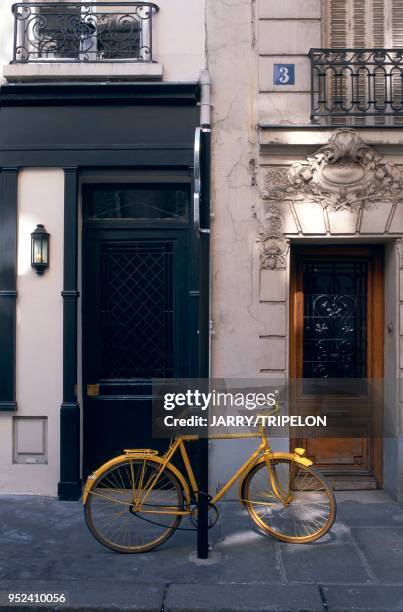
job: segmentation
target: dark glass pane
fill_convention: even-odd
[[[101,258],[101,268],[102,290],[101,294],[102,314],[101,347],[101,378],[106,379],[168,378],[173,376],[173,257],[172,244],[149,242],[129,245],[103,246]]]
[[[100,59],[113,59],[130,58],[139,59],[140,53],[141,41],[140,43],[141,29],[139,21],[131,15],[127,14],[119,18],[107,20],[107,14],[103,19],[106,23],[100,23],[97,30],[97,48]]]
[[[85,185],[83,191],[86,215],[90,219],[150,219],[187,218],[190,195],[189,185],[171,183],[154,185],[144,184],[107,184]]]
[[[33,29],[33,36],[37,35],[38,58],[54,57],[68,59],[78,59],[85,38],[90,39],[95,29],[92,24],[83,24],[81,16],[81,10],[79,5],[69,7],[41,6],[39,10],[40,17],[36,17],[35,25]]]
[[[331,261],[306,261],[303,265],[304,299],[304,319],[303,374],[304,378],[366,378],[367,371],[367,262]]]
[[[141,22],[139,17],[131,13],[102,13],[94,7],[78,4],[67,6],[44,6],[38,7],[38,11],[30,20],[29,28],[30,42],[37,46],[38,58],[57,58],[81,60],[139,59],[141,44]]]

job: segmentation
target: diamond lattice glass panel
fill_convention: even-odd
[[[173,249],[171,243],[145,242],[126,245],[104,245],[101,258],[101,267],[102,289],[101,293],[102,315],[101,346],[101,378],[106,379],[134,379],[167,378],[173,376]]]
[[[189,185],[169,183],[170,184],[100,184],[84,186],[84,198],[86,202],[86,213],[89,219],[170,219],[183,219],[187,217],[189,204],[190,192]]]
[[[303,266],[304,300],[304,309],[303,374],[304,378],[365,378],[367,374],[367,262],[329,261],[306,261]]]

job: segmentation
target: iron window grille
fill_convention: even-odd
[[[147,2],[59,2],[32,2],[28,3],[17,3],[12,6],[14,17],[14,34],[13,63],[44,62],[102,62],[109,61],[152,62],[152,15],[160,10],[156,4]]]
[[[311,121],[318,121],[322,117],[345,118],[364,118],[373,117],[375,125],[380,118],[388,116],[403,117],[403,49],[347,48],[320,49],[314,48],[309,51],[311,66]]]

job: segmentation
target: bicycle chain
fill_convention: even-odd
[[[169,527],[156,521],[151,520],[146,518],[131,510],[132,506],[130,506],[130,511],[132,515],[142,520],[155,525],[160,526],[166,529],[169,529],[173,531],[179,530],[182,531],[191,531],[193,532],[198,530],[197,526],[193,528],[173,527]],[[212,496],[208,495],[208,499],[209,505],[216,510],[218,517],[219,513],[215,505],[211,503]],[[148,507],[160,507],[155,505],[151,504],[144,504]],[[198,507],[196,504],[189,514],[189,517],[193,511]],[[208,529],[212,528],[216,523],[215,523],[208,527]]]

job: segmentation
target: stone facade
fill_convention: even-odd
[[[287,379],[289,375],[289,324],[290,251],[296,244],[383,244],[385,248],[385,347],[386,412],[397,437],[384,440],[384,487],[403,500],[403,462],[400,427],[403,410],[397,382],[402,374],[402,320],[402,263],[400,242],[403,229],[402,158],[398,131],[388,129],[320,127],[310,122],[310,67],[308,53],[310,48],[324,46],[324,2],[319,0],[286,0],[281,3],[271,0],[239,0],[231,4],[209,1],[207,14],[208,54],[214,87],[213,136],[213,307],[214,328],[212,362],[214,376]],[[295,64],[295,85],[273,84],[274,64]],[[225,465],[224,454],[214,445],[212,485],[225,478],[231,466]]]
[[[167,82],[196,81],[207,61],[213,86],[212,217],[212,374],[214,378],[287,380],[289,373],[289,326],[290,252],[296,244],[381,244],[385,246],[385,346],[386,412],[397,436],[384,440],[384,487],[403,500],[403,440],[400,434],[403,415],[403,385],[397,384],[403,373],[403,252],[400,240],[403,233],[403,161],[399,131],[373,126],[356,128],[321,127],[310,122],[310,79],[309,48],[324,46],[324,0],[234,0],[229,2],[214,0],[161,0],[154,34],[155,56],[159,63],[148,73],[120,74],[120,79],[162,79]],[[31,169],[20,172],[19,183],[20,233],[18,279],[20,296],[17,327],[17,393],[21,416],[31,417],[28,430],[20,429],[20,442],[32,438],[39,443],[28,449],[41,451],[45,433],[35,418],[42,415],[48,419],[46,456],[49,462],[34,466],[40,476],[32,480],[32,466],[13,464],[13,441],[19,424],[9,414],[0,414],[0,457],[8,475],[0,481],[0,492],[32,492],[55,495],[58,476],[58,413],[61,401],[61,301],[52,303],[53,296],[59,296],[62,285],[62,253],[52,251],[55,263],[39,295],[37,277],[29,277],[25,268],[30,246],[28,229],[42,218],[45,183],[52,191],[52,206],[46,213],[48,228],[56,238],[63,225],[63,185],[59,169]],[[216,488],[242,458],[243,444],[212,444],[212,489]],[[7,65],[12,54],[12,33],[11,0],[0,5],[0,65]],[[32,332],[35,323],[51,311],[44,341],[54,348],[36,361]],[[274,64],[294,65],[295,84],[273,83]],[[75,78],[114,78],[113,66],[109,63],[110,74],[90,74],[92,66],[81,66]],[[41,377],[44,373],[53,382],[45,401],[40,391],[45,384]],[[31,64],[28,78],[39,79],[41,68]],[[288,448],[289,440],[276,440],[278,447]],[[36,328],[37,343],[43,339]]]

